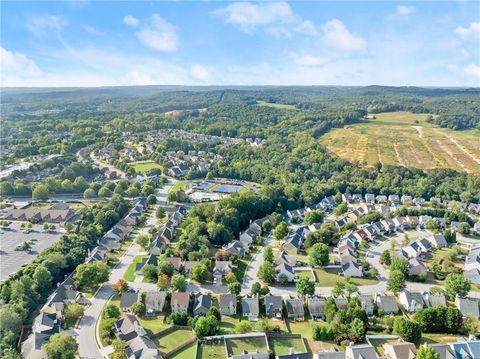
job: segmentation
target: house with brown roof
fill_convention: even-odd
[[[188,311],[190,300],[190,294],[187,292],[173,292],[171,296],[171,311],[174,312],[179,312],[188,313]]]

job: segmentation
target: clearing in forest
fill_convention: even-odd
[[[378,162],[384,164],[399,165],[424,169],[444,167],[471,173],[480,171],[480,156],[477,151],[480,146],[480,130],[456,131],[440,128],[426,121],[429,115],[406,112],[375,113],[375,119],[365,120],[360,123],[332,130],[323,136],[320,140],[331,152],[349,161],[373,165]]]

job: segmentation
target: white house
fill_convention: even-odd
[[[399,294],[399,301],[402,306],[409,312],[415,312],[423,308],[425,303],[424,304],[424,299],[421,293],[419,292],[412,292],[405,290]]]

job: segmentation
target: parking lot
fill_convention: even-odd
[[[59,240],[63,233],[63,229],[57,228],[60,226],[56,225],[57,229],[53,232],[43,233],[43,225],[38,224],[33,226],[32,231],[26,235],[20,227],[21,222],[12,222],[8,228],[2,228],[0,235],[0,279],[3,280],[7,278],[9,274],[17,271],[24,265],[29,263],[34,260],[39,253]],[[24,241],[29,241],[33,240],[30,251],[15,251],[15,247]]]

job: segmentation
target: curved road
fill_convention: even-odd
[[[96,326],[97,320],[100,316],[104,307],[108,300],[113,294],[112,284],[123,277],[126,270],[140,250],[140,246],[134,243],[127,251],[115,268],[112,269],[110,273],[109,282],[103,284],[90,300],[91,304],[86,310],[77,327],[78,337],[79,354],[82,359],[100,359],[104,357],[108,354],[105,349],[100,350],[97,344],[96,337]],[[169,180],[169,183],[159,190],[156,195],[159,204],[166,203],[167,194],[175,180]],[[139,231],[139,234],[146,234],[150,228],[156,225],[155,210],[152,210],[149,217],[146,222],[145,226]]]

